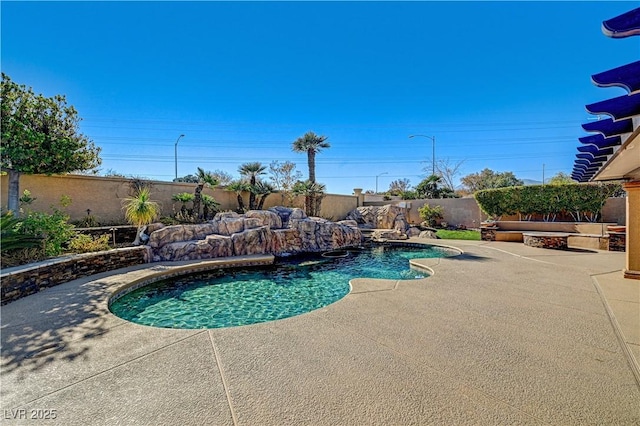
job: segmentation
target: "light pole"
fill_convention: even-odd
[[[175,179],[176,181],[178,176],[177,155],[177,149],[178,143],[181,138],[185,136],[184,134],[181,134],[178,138],[175,143],[175,151],[174,155],[175,163]]]
[[[384,172],[378,175],[376,175],[376,182],[375,193],[378,194],[378,177],[383,175],[388,174],[388,172]]]
[[[430,136],[419,134],[415,134],[417,135],[410,135],[409,138],[413,138],[417,136],[422,137],[429,138],[432,142],[432,175],[435,175],[435,136]]]

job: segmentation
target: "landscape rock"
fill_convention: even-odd
[[[272,230],[279,229],[283,228],[283,221],[279,214],[272,211],[266,210],[250,210],[244,214],[245,218],[251,218],[260,220],[261,226],[269,226]]]
[[[372,237],[371,237],[373,241],[398,240],[402,240],[407,239],[407,235],[395,229],[389,230],[378,229],[373,232]]]
[[[323,252],[351,246],[359,246],[362,241],[362,235],[355,221],[349,220],[336,223],[320,218],[308,218],[301,209],[278,207],[265,211],[251,211],[244,215],[231,212],[217,215],[212,221],[201,224],[175,225],[163,227],[152,231],[147,245],[153,250],[153,261],[176,260],[190,260],[256,254],[272,254],[276,255],[295,254],[303,252]]]
[[[439,237],[437,236],[435,231],[431,230],[427,230],[425,231],[421,231],[418,237],[420,238],[429,239],[439,239]]]
[[[414,226],[412,226],[406,231],[406,235],[409,237],[414,237],[419,236],[422,231],[418,228]]]
[[[403,208],[392,205],[386,205],[384,206],[368,206],[360,207],[348,213],[346,219],[356,221],[359,227],[366,229],[396,229],[403,233],[410,227],[406,219]]]

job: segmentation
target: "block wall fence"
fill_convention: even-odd
[[[49,212],[51,205],[60,208],[59,201],[63,195],[69,196],[73,202],[65,209],[71,221],[80,220],[87,216],[87,211],[97,219],[99,223],[104,225],[125,224],[122,201],[131,195],[130,183],[132,179],[78,175],[22,175],[20,179],[20,194],[27,188],[36,199],[28,208],[36,211]],[[171,216],[175,210],[180,209],[180,203],[174,203],[171,199],[174,194],[185,192],[193,193],[196,185],[192,183],[179,183],[156,181],[149,181],[151,185],[151,198],[160,204],[163,216]],[[327,194],[322,202],[321,217],[338,220],[343,219],[349,212],[358,206],[358,197],[346,195]],[[238,207],[236,193],[226,191],[221,188],[205,188],[202,193],[211,196],[220,203],[222,210],[234,210]],[[1,178],[1,207],[6,210],[8,203],[8,176],[4,174]],[[282,194],[274,193],[267,198],[263,208],[284,205]],[[294,207],[303,207],[305,197],[298,197],[294,202]],[[248,194],[244,194],[245,204],[248,204]]]
[[[102,225],[125,224],[122,206],[123,199],[130,196],[130,179],[123,178],[77,175],[22,175],[20,181],[20,193],[27,188],[36,199],[28,208],[37,211],[50,212],[50,206],[59,206],[60,198],[64,195],[69,196],[73,202],[65,209],[72,221],[80,220],[86,216],[88,210]],[[455,199],[406,200],[408,222],[415,224],[422,222],[417,210],[425,204],[440,205],[444,210],[444,221],[453,225],[463,225],[469,228],[478,228],[486,216],[481,211],[474,198],[459,198]],[[387,204],[402,205],[403,201],[366,201],[364,196],[327,194],[322,202],[321,216],[333,220],[343,220],[348,212],[360,206],[381,206]],[[172,195],[182,192],[193,192],[196,184],[150,181],[153,200],[159,203],[165,216],[171,215],[180,205],[171,201]],[[624,225],[626,220],[625,198],[610,198],[603,209],[603,221]],[[219,188],[204,188],[203,193],[214,197],[221,205],[221,210],[233,210],[237,208],[236,194]],[[5,210],[8,203],[8,176],[4,175],[0,177],[1,205]],[[281,194],[273,193],[266,199],[265,208],[281,205],[286,205]],[[294,207],[304,207],[304,197],[298,197],[294,202]],[[519,220],[514,216],[501,218],[505,220]],[[249,196],[244,194],[245,205]]]

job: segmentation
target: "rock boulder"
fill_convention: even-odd
[[[153,261],[203,259],[221,257],[257,254],[271,254],[278,255],[328,251],[361,244],[362,235],[355,221],[348,220],[335,223],[321,218],[308,218],[302,210],[282,207],[277,207],[266,211],[251,211],[244,215],[229,212],[217,214],[212,221],[202,224],[159,227],[151,233],[148,244],[153,251]]]

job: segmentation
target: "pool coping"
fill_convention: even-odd
[[[170,330],[138,325],[118,318],[104,311],[106,295],[129,278],[142,278],[153,268],[157,272],[198,262],[140,265],[47,289],[3,307],[2,407],[5,414],[44,409],[57,410],[59,424],[77,425],[102,424],[106,421],[145,424],[311,424],[320,425],[353,424],[362,419],[381,424],[421,423],[464,424],[518,423],[523,424],[633,424],[640,419],[637,410],[640,394],[600,305],[600,297],[607,301],[622,332],[619,343],[638,346],[638,282],[622,278],[624,254],[555,252],[499,242],[450,241],[465,248],[463,255],[427,261],[439,273],[414,285],[400,285],[397,291],[354,294],[325,309],[279,321],[239,327],[201,330]],[[5,418],[6,424],[24,424]],[[592,279],[602,291],[594,292]],[[492,374],[492,366],[505,374]]]

